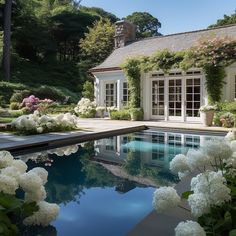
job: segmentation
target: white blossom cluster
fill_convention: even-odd
[[[27,115],[23,115],[15,119],[12,123],[12,127],[16,129],[17,131],[27,133],[40,133],[56,131],[63,128],[68,129],[76,129],[78,126],[78,120],[76,116],[74,115],[69,114],[71,113],[60,114],[56,116],[42,115],[37,111],[36,110],[33,114]]]
[[[179,204],[181,199],[180,198],[175,189],[171,187],[160,187],[154,192],[153,199],[153,206],[157,211],[158,212],[163,212],[168,209],[176,206]]]
[[[48,172],[43,168],[38,167],[26,172],[28,167],[22,160],[14,160],[13,156],[9,152],[5,151],[0,151],[0,191],[6,194],[15,195],[17,189],[20,188],[24,191],[25,196],[24,200],[27,202],[36,202],[39,207],[39,211],[35,212],[32,216],[25,218],[23,223],[26,225],[40,225],[47,226],[51,221],[55,220],[59,212],[59,207],[55,204],[48,203],[44,201],[46,198],[46,192],[44,186],[47,182]]]
[[[226,184],[226,180],[223,176],[221,171],[216,172],[212,171],[207,171],[205,172],[200,174],[193,178],[192,177],[191,184],[191,189],[194,193],[189,196],[188,201],[189,205],[190,205],[193,216],[198,217],[199,217],[206,213],[209,213],[211,207],[214,206],[219,206],[226,202],[230,201],[231,200],[230,191]]]
[[[226,203],[230,203],[231,199],[231,191],[227,184],[225,176],[229,175],[233,179],[236,175],[236,144],[235,135],[233,132],[229,132],[223,140],[216,139],[207,141],[199,150],[190,149],[186,155],[180,154],[176,155],[174,159],[170,163],[170,170],[175,173],[178,173],[179,177],[185,176],[190,173],[195,173],[196,170],[201,173],[191,179],[191,189],[192,193],[188,196],[188,203],[191,209],[191,212],[194,217],[200,217],[205,214],[210,213],[211,208],[215,206],[221,206]],[[181,200],[174,188],[168,187],[161,187],[155,191],[153,199],[153,206],[158,212],[162,212],[172,207],[177,206]],[[206,235],[205,230],[196,222],[188,221],[179,223],[175,230],[175,236],[202,236]]]
[[[91,101],[89,100],[91,99],[86,98],[82,98],[78,103],[76,107],[75,106],[74,110],[78,115],[82,114],[85,115],[89,115],[92,111],[96,109],[96,103]]]
[[[184,222],[180,222],[175,229],[175,236],[206,236],[206,234],[204,230],[200,225],[199,223],[192,221],[188,221]]]

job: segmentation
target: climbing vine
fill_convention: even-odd
[[[167,72],[172,69],[178,68],[186,71],[191,68],[203,68],[206,75],[206,87],[208,94],[210,103],[220,102],[221,98],[225,75],[225,68],[236,61],[236,41],[227,37],[221,38],[205,38],[200,40],[197,45],[187,50],[178,52],[172,52],[167,49],[158,52],[152,56],[148,57],[146,56],[131,58],[127,60],[122,67],[128,79],[130,94],[130,104],[131,108],[135,108],[140,107],[140,78],[143,71],[145,73],[156,70],[162,70],[163,72]]]

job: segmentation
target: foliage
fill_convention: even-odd
[[[128,80],[128,85],[130,93],[129,104],[131,108],[139,108],[140,106],[141,99],[140,98],[141,87],[140,83],[140,77],[141,75],[139,59],[133,58],[126,60],[122,67],[124,70]]]
[[[94,100],[94,86],[92,82],[86,81],[83,86],[82,96],[85,98],[87,98],[91,100]]]
[[[224,18],[222,19],[217,20],[217,23],[209,26],[209,28],[213,28],[221,26],[229,25],[234,24],[236,24],[236,10],[235,13],[234,13],[231,15],[224,15]]]
[[[100,19],[108,19],[113,23],[114,23],[120,19],[118,18],[113,14],[105,11],[101,8],[93,7],[88,8],[90,7],[81,6],[80,9],[83,12],[100,17]]]
[[[132,120],[137,121],[142,121],[144,118],[144,114],[143,109],[139,108],[131,108],[130,110],[131,118]]]
[[[123,109],[125,110],[113,111],[111,112],[110,117],[112,120],[130,120],[131,118],[129,110],[127,110]]]
[[[231,112],[236,114],[236,101],[231,102],[225,101],[226,102],[219,103],[217,104],[218,108],[220,111]]]
[[[223,127],[228,128],[232,128],[234,126],[235,120],[235,115],[229,112],[222,114],[220,118],[220,121]]]
[[[109,20],[105,19],[106,20],[101,20],[93,24],[93,27],[89,27],[89,32],[85,34],[85,38],[81,39],[80,44],[82,55],[83,58],[89,58],[94,64],[94,65],[99,63],[106,59],[107,57],[112,51],[114,47],[114,36],[115,30],[114,26]]]
[[[218,126],[222,126],[221,120],[221,116],[226,112],[219,111],[221,112],[215,112],[213,121],[214,125]]]
[[[144,12],[135,12],[132,14],[127,16],[126,19],[137,26],[137,38],[144,38],[159,35],[158,30],[161,26],[161,24],[157,18],[153,17],[150,13]]]
[[[20,107],[20,103],[16,102],[11,102],[10,107],[11,110],[18,110]]]

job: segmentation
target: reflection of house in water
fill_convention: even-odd
[[[95,156],[94,158],[98,161],[120,165],[124,163],[128,153],[133,152],[140,155],[142,161],[145,165],[150,166],[164,167],[164,169],[169,169],[169,163],[174,156],[181,153],[186,154],[189,148],[197,148],[207,139],[210,137],[188,134],[170,133],[162,132],[158,132],[154,130],[146,130],[148,131],[137,132],[132,134],[119,136],[95,141]]]

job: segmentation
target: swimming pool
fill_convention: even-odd
[[[30,168],[41,166],[47,169],[49,173],[48,180],[46,188],[48,196],[47,201],[59,204],[61,208],[59,218],[49,227],[43,232],[37,229],[37,233],[47,236],[52,235],[65,236],[63,235],[75,236],[79,235],[84,236],[97,235],[101,236],[110,235],[118,236],[125,235],[152,210],[152,195],[156,187],[165,185],[174,186],[178,181],[177,177],[169,172],[169,161],[177,154],[187,152],[189,148],[197,148],[208,139],[212,137],[205,135],[199,135],[165,132],[150,129],[142,131],[74,145],[22,155],[16,155],[16,157],[26,161]]]

